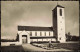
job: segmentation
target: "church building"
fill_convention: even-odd
[[[62,43],[66,41],[65,32],[65,21],[64,8],[63,6],[58,5],[52,10],[52,14],[53,22],[52,20],[53,26],[51,27],[44,27],[30,26],[18,26],[18,31],[19,41],[21,44],[26,43],[32,43],[37,42],[35,43],[44,42],[49,42],[49,41],[53,42],[57,42],[57,41],[61,43]]]

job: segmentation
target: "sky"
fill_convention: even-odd
[[[57,3],[62,6],[65,7],[65,33],[66,33],[70,32],[71,34],[72,35],[79,36],[79,2],[77,1],[1,1],[1,38],[4,39],[15,39],[18,31],[18,25],[27,26],[38,26],[47,27],[51,27],[52,25],[52,10],[56,7]]]

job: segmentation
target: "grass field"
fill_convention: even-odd
[[[16,45],[14,46],[2,46],[1,48],[1,52],[25,52],[30,51],[28,52],[32,51],[30,52],[37,51],[50,51],[57,52],[58,51],[63,52],[67,52],[65,51],[69,52],[67,51],[72,52],[77,52],[79,49],[79,44],[77,43],[53,43],[52,42],[53,46],[60,47],[60,49],[58,49],[48,50],[37,47],[35,47],[30,44],[25,44],[17,46]],[[48,45],[48,43],[44,43],[42,44]]]

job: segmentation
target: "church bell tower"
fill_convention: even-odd
[[[64,7],[59,5],[58,5],[52,10],[53,16],[53,26],[54,34],[57,40],[58,41],[62,43],[66,41],[65,32],[65,20]]]

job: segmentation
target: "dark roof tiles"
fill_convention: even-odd
[[[21,31],[25,30],[26,31],[53,31],[53,28],[51,27],[41,27],[29,26],[18,26],[18,30]]]

